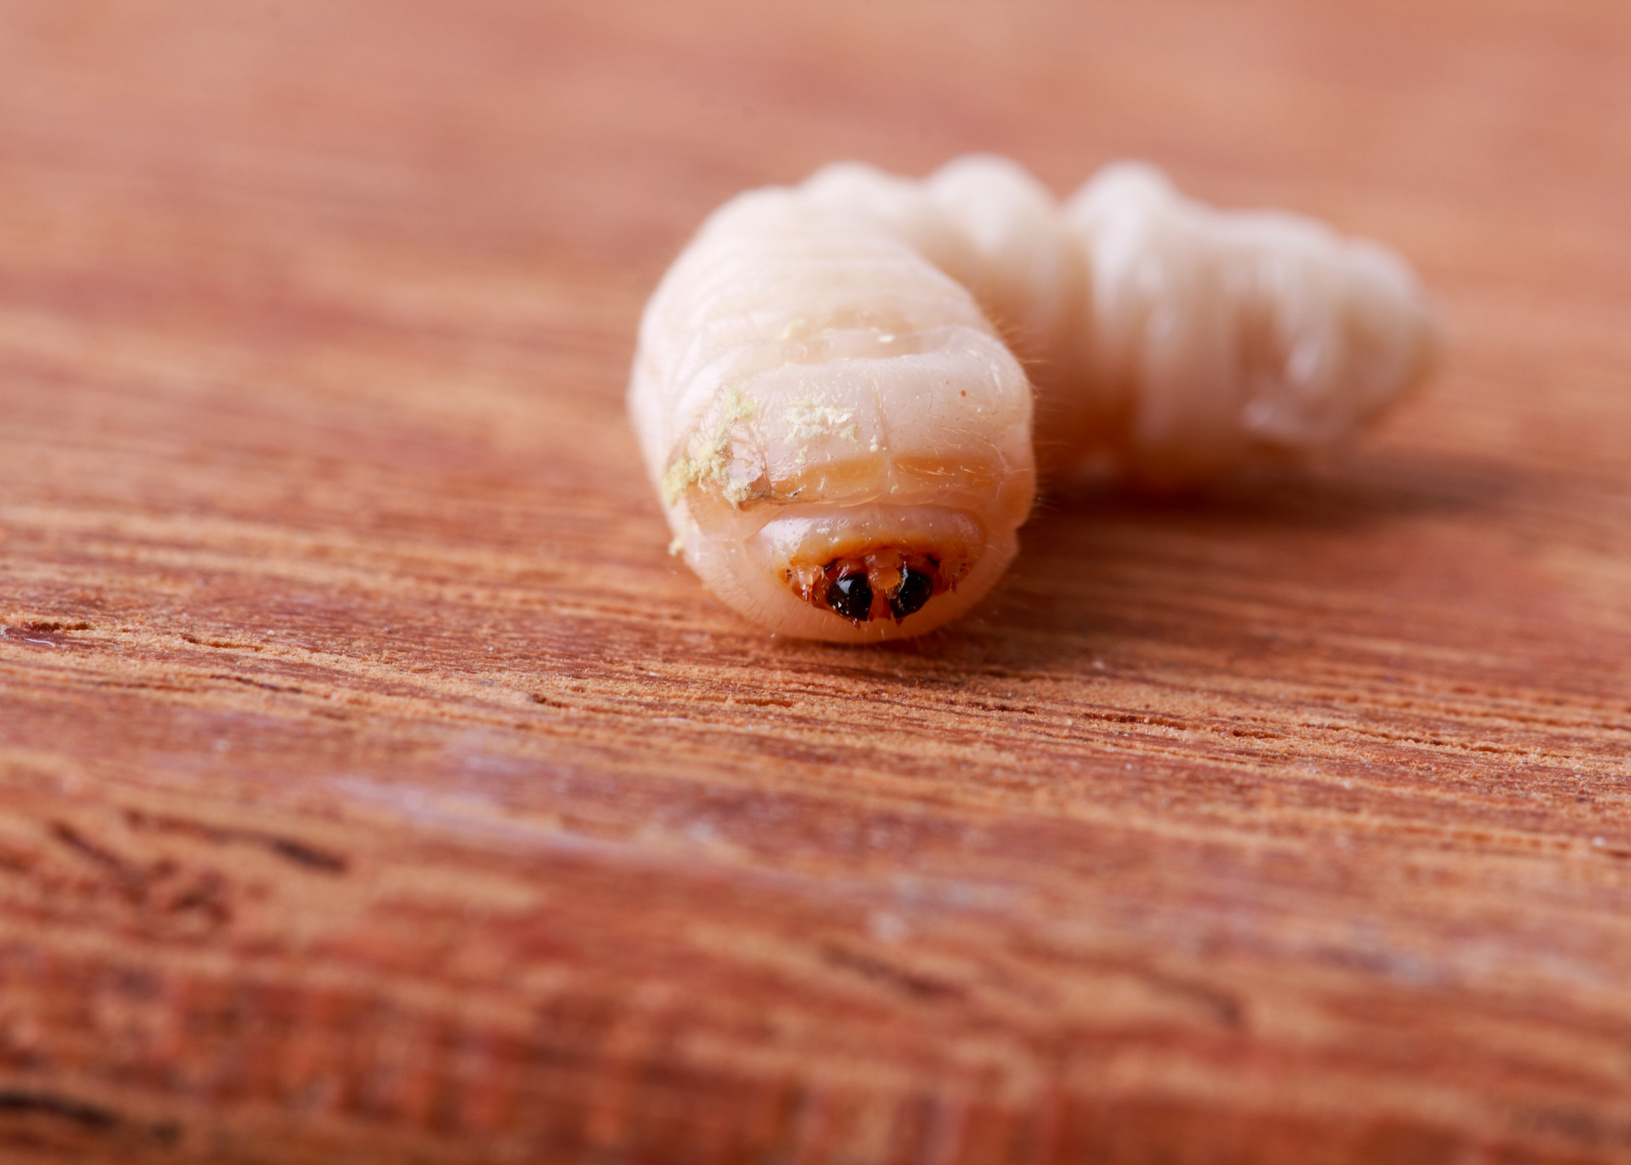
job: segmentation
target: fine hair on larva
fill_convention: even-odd
[[[785,636],[860,643],[920,635],[959,616],[991,590],[1011,562],[1042,471],[1064,476],[1086,464],[1111,465],[1131,479],[1168,488],[1203,481],[1260,458],[1313,453],[1345,441],[1426,377],[1437,347],[1433,314],[1409,266],[1391,250],[1286,212],[1222,212],[1181,196],[1157,169],[1133,162],[1108,166],[1062,204],[1016,163],[992,156],[965,156],[918,182],[855,163],[829,165],[796,187],[750,190],[714,211],[666,274],[643,313],[629,396],[630,413],[673,535],[672,545],[717,597],[748,619]]]

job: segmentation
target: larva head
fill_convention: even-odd
[[[1015,532],[1029,511],[1034,489],[1029,386],[1016,362],[993,337],[965,329],[923,335],[828,333],[819,340],[824,349],[850,343],[863,354],[761,371],[718,393],[664,474],[662,485],[688,562],[722,600],[755,622],[787,636],[859,643],[920,635],[962,614],[995,584],[1018,547]]]
[[[1014,528],[991,529],[969,512],[928,505],[908,506],[862,505],[849,507],[793,506],[741,540],[705,539],[686,544],[686,558],[723,601],[752,620],[792,637],[861,643],[918,636],[961,615],[996,585],[1018,548]]]
[[[918,614],[933,598],[953,590],[968,570],[967,551],[960,547],[893,545],[873,545],[860,552],[836,556],[824,563],[810,561],[790,563],[785,572],[789,586],[801,599],[819,609],[827,610],[858,625],[874,620],[890,619],[897,621]]]

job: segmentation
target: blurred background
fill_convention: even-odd
[[[1456,330],[1468,326],[1579,328],[1626,295],[1631,33],[1614,2],[1357,3],[1331,8],[1277,2],[1109,4],[1076,3],[570,4],[245,0],[214,4],[13,2],[0,15],[0,154],[6,261],[14,286],[39,262],[52,274],[30,290],[129,318],[163,310],[168,298],[202,288],[216,325],[261,334],[289,289],[379,263],[453,262],[540,285],[557,272],[582,295],[612,296],[625,348],[640,299],[707,211],[743,187],[795,181],[831,159],[856,158],[914,176],[972,149],[1010,154],[1064,196],[1108,159],[1142,157],[1167,168],[1186,191],[1225,205],[1283,205],[1394,243],[1423,269]],[[1492,429],[1548,423],[1528,389],[1509,392],[1511,352],[1477,370],[1496,379],[1477,390],[1511,407],[1458,422]],[[414,280],[378,274],[365,294],[408,310]],[[1549,375],[1547,394],[1576,392],[1575,382]],[[538,304],[508,313],[519,327]],[[1567,457],[1610,455],[1571,446]],[[1524,299],[1495,302],[1497,286]]]

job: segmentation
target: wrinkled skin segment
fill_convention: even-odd
[[[715,594],[750,620],[789,636],[862,643],[921,634],[958,617],[1000,582],[1031,506],[1038,470],[1066,475],[1081,463],[1112,461],[1134,479],[1166,487],[1204,479],[1261,456],[1313,451],[1344,440],[1425,376],[1436,349],[1431,315],[1408,267],[1380,245],[1343,239],[1311,221],[1280,213],[1221,213],[1181,198],[1157,171],[1131,164],[1108,168],[1062,206],[1024,170],[1002,159],[972,156],[918,183],[852,163],[825,168],[801,186],[747,192],[715,212],[667,274],[644,313],[630,394],[631,415],[680,552]]]

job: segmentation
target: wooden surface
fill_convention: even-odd
[[[0,1158],[9,1161],[922,1163],[1631,1161],[1631,11],[1623,3],[630,5],[308,0],[157,4],[13,0],[0,14]],[[634,326],[644,295],[703,214],[732,193],[851,156],[919,174],[970,148],[1010,153],[1063,193],[1112,157],[1147,156],[1210,200],[1290,206],[1390,240],[1417,261],[1446,313],[1453,355],[1437,382],[1349,460],[1179,504],[1051,498],[1033,519],[1007,586],[965,623],[909,648],[858,650],[768,641],[710,600],[674,559],[621,409]]]

